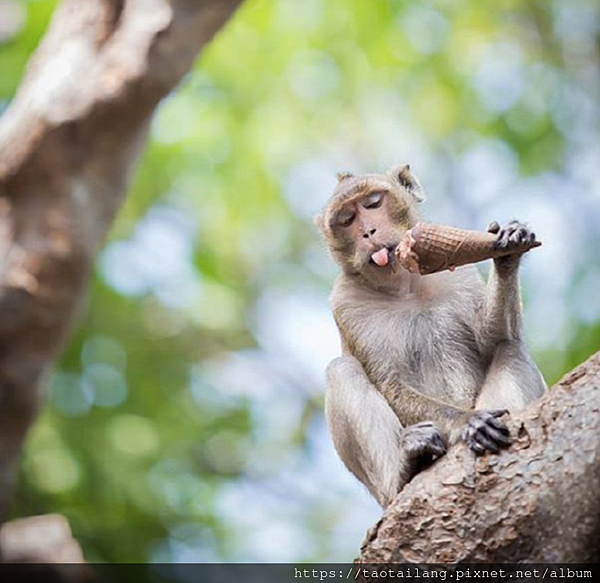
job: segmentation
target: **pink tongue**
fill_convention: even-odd
[[[389,260],[387,247],[382,249],[371,255],[372,260],[379,266],[382,267],[387,265]]]

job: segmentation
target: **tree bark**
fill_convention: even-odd
[[[74,314],[88,282],[94,256],[122,202],[138,155],[146,140],[148,123],[159,101],[171,91],[190,68],[199,50],[221,27],[242,0],[62,0],[45,37],[31,61],[19,91],[0,121],[0,522],[5,514],[23,439],[39,408],[44,380],[62,348]]]
[[[443,458],[413,479],[386,510],[382,518],[368,533],[359,562],[370,563],[577,562],[600,562],[600,351],[566,376],[541,399],[533,403],[524,411],[511,416],[508,423],[514,442],[510,448],[497,455],[487,454],[478,458],[462,444],[456,446]]]

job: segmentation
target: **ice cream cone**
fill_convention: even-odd
[[[496,244],[497,236],[491,233],[463,229],[430,223],[419,223],[406,233],[396,251],[398,262],[409,271],[423,275],[454,268],[463,265],[517,253],[522,253],[542,244],[537,241],[528,242],[506,248],[497,248]]]

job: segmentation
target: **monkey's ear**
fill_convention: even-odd
[[[392,168],[389,172],[393,179],[397,181],[404,189],[414,197],[417,202],[421,202],[425,200],[426,196],[419,182],[410,170],[410,165],[406,163]]]

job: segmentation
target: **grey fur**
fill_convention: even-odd
[[[474,452],[496,451],[508,443],[504,425],[498,418],[503,410],[517,411],[544,392],[546,386],[522,339],[518,276],[519,256],[494,261],[487,287],[476,268],[469,266],[423,277],[401,270],[385,279],[368,277],[370,267],[359,273],[346,271],[336,280],[330,301],[342,340],[343,356],[334,360],[327,369],[326,416],[336,450],[347,467],[367,488],[382,506],[387,506],[400,489],[421,469],[444,453],[445,448],[462,437]],[[498,241],[517,244],[533,235],[523,224],[514,222],[498,232]]]

